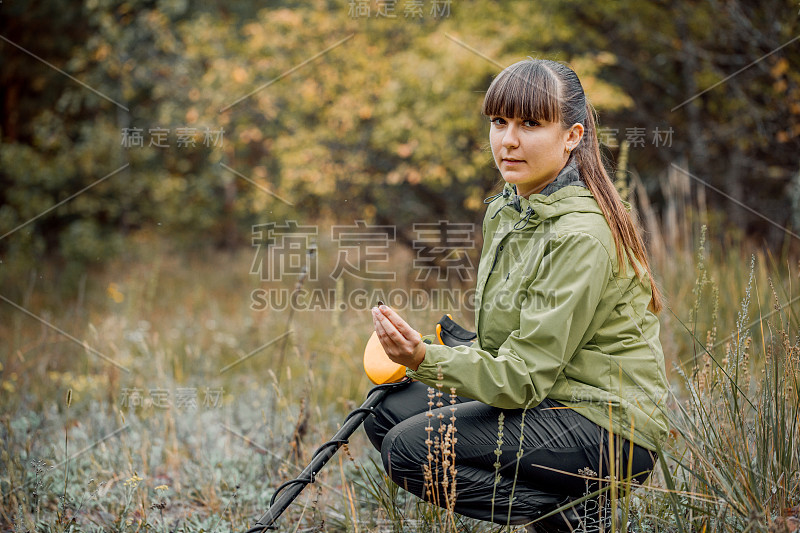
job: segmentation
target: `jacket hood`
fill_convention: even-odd
[[[514,230],[522,230],[530,224],[534,227],[546,219],[559,217],[568,213],[575,213],[579,212],[603,214],[600,208],[589,189],[579,186],[566,186],[547,196],[539,194],[532,194],[527,198],[515,194],[515,188],[506,182],[502,192],[487,198],[484,202],[489,204],[487,212],[491,213],[491,219],[499,218],[501,220],[514,221]]]
[[[562,187],[550,194],[532,194],[527,198],[520,196],[516,194],[516,186],[505,182],[502,192],[487,198],[483,201],[490,204],[488,209],[492,214],[492,218],[497,217],[519,221],[515,225],[515,229],[520,230],[524,228],[531,222],[535,226],[540,222],[550,218],[559,217],[568,213],[589,213],[604,214],[589,189],[582,185],[572,184]],[[561,172],[556,179],[562,178],[565,173],[578,173],[576,166],[571,161]],[[626,210],[631,211],[631,205],[627,202],[623,201]]]

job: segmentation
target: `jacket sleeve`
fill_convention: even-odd
[[[425,358],[416,371],[407,370],[407,375],[432,386],[441,381],[445,391],[454,386],[458,394],[501,408],[533,407],[547,397],[552,387],[572,357],[592,335],[588,331],[599,303],[613,274],[611,257],[601,242],[594,236],[584,233],[571,233],[554,238],[546,243],[542,258],[530,283],[521,289],[527,294],[521,305],[519,329],[512,331],[494,355],[480,346],[478,341],[471,346],[451,347],[436,345],[427,345]],[[492,321],[491,310],[483,309],[484,320]],[[436,379],[440,368],[443,380]]]

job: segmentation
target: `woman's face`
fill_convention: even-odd
[[[505,181],[516,185],[518,194],[525,197],[538,192],[555,179],[568,160],[569,152],[576,146],[583,134],[583,126],[577,123],[567,130],[557,122],[525,120],[518,118],[491,116],[490,142],[494,160]]]

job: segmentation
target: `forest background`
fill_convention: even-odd
[[[471,328],[470,294],[480,247],[483,200],[502,184],[488,148],[488,122],[479,112],[484,92],[501,68],[528,56],[566,61],[575,69],[599,115],[600,141],[618,187],[639,215],[668,306],[662,317],[662,337],[677,397],[694,394],[683,378],[698,380],[708,354],[762,344],[752,364],[767,364],[776,332],[745,317],[785,316],[786,329],[797,328],[794,295],[800,231],[800,6],[795,0],[632,2],[440,0],[268,2],[186,0],[5,2],[0,3],[0,365],[4,462],[2,523],[24,529],[32,524],[146,524],[167,490],[171,507],[160,507],[163,524],[249,523],[280,481],[287,478],[369,388],[358,358],[372,326],[367,308],[391,293],[418,329],[428,331],[444,311]],[[738,512],[769,528],[798,504],[797,449],[790,448],[784,468],[759,490],[784,490],[782,503],[753,497]],[[359,511],[343,466],[328,510],[304,519],[356,529],[369,504]],[[698,524],[700,512],[665,501],[663,524]],[[365,440],[353,469],[369,467]],[[797,412],[796,385],[784,400]],[[796,367],[787,364],[783,376],[796,382]],[[677,458],[665,471],[675,474],[685,466]],[[106,450],[108,436],[121,443]]]

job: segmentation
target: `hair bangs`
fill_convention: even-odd
[[[548,68],[540,63],[529,61],[521,61],[503,70],[492,82],[485,96],[481,112],[486,116],[498,116],[528,120],[561,122],[561,114],[559,98],[560,91],[558,80]]]

